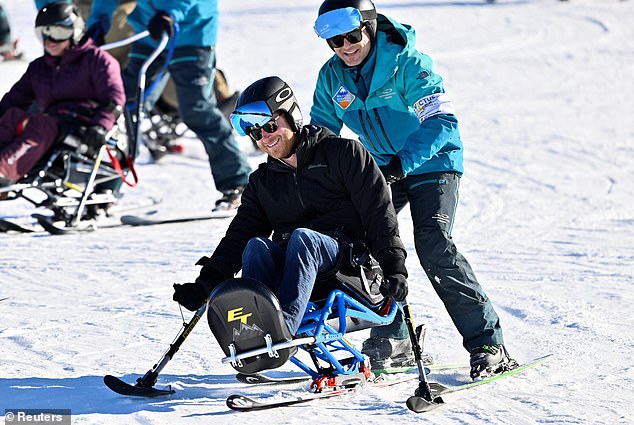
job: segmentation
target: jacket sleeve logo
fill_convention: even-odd
[[[442,114],[446,114],[451,115],[455,113],[455,110],[453,104],[448,95],[444,93],[438,93],[423,97],[422,97],[413,104],[413,108],[418,118],[421,123],[425,120],[435,115]]]

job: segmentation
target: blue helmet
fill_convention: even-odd
[[[320,38],[328,39],[337,35],[348,33],[362,25],[367,27],[371,36],[374,37],[377,29],[377,15],[375,7],[371,0],[325,0],[320,7],[318,12],[318,16],[314,26],[314,30]]]

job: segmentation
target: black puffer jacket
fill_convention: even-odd
[[[220,275],[225,279],[230,278],[242,268],[242,253],[248,241],[255,237],[270,237],[273,233],[272,240],[280,242],[297,228],[307,228],[327,234],[342,233],[352,240],[363,241],[378,261],[386,274],[399,273],[406,274],[404,265],[405,251],[398,233],[397,218],[390,197],[389,190],[377,165],[365,148],[358,142],[337,137],[327,128],[309,125],[302,128],[297,151],[297,170],[280,161],[270,157],[252,173],[242,195],[242,202],[224,237],[211,257],[200,262],[204,267],[200,275]]]

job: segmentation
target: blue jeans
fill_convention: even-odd
[[[499,318],[491,302],[480,285],[467,259],[459,253],[451,237],[451,233],[458,201],[459,176],[453,172],[444,172],[409,176],[391,185],[392,199],[397,213],[409,202],[414,229],[414,241],[419,260],[433,287],[444,304],[454,324],[463,338],[463,346],[468,350],[485,345],[503,344],[503,336]],[[395,338],[407,338],[407,331],[402,314],[399,312],[391,325],[371,329],[371,335]]]
[[[215,51],[210,47],[185,46],[176,49],[169,64],[168,69],[176,88],[180,116],[189,129],[193,131],[202,142],[208,157],[212,175],[217,189],[222,191],[246,184],[251,170],[247,160],[233,136],[231,127],[217,106],[213,85],[215,69]],[[129,62],[123,73],[123,77],[126,95],[129,103],[136,101],[138,73],[143,63],[153,50],[145,45],[134,44],[129,57]],[[146,87],[150,87],[163,65],[166,53],[164,52],[150,67],[147,73]]]
[[[286,245],[282,246],[266,238],[253,238],[248,242],[243,254],[242,276],[255,279],[263,283],[276,295],[280,302],[286,323],[292,335],[295,334],[301,323],[318,274],[331,270],[336,264],[339,248],[338,242],[329,236],[304,228],[299,228],[293,231]]]

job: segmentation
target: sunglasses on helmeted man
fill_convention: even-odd
[[[281,115],[278,115],[267,122],[261,126],[256,124],[255,126],[248,127],[245,131],[250,138],[256,142],[262,139],[262,130],[270,134],[275,132],[278,128],[277,121]]]
[[[332,48],[341,48],[344,44],[344,39],[348,41],[349,43],[354,44],[359,43],[362,39],[363,35],[362,30],[362,26],[361,26],[345,34],[340,34],[326,39],[328,45]]]

